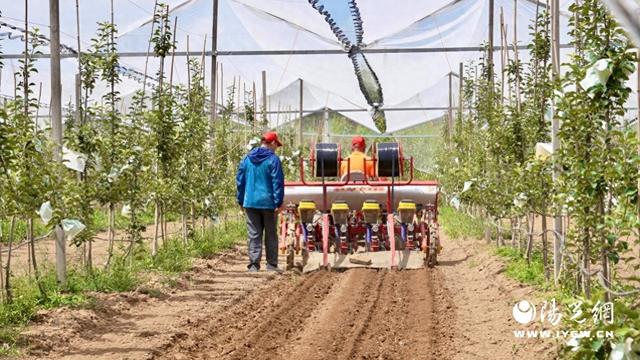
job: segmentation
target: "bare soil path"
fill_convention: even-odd
[[[100,296],[96,308],[89,310],[62,310],[45,313],[26,333],[30,341],[30,358],[75,359],[291,359],[553,359],[553,343],[519,340],[512,334],[517,327],[511,316],[511,308],[518,300],[535,298],[535,291],[503,277],[504,265],[490,255],[489,249],[479,241],[445,240],[439,266],[434,269],[399,271],[354,269],[343,272],[317,272],[306,275],[259,273],[246,273],[246,252],[239,250],[214,259],[199,261],[192,271],[184,275],[178,287],[169,294],[154,298],[138,293]]]

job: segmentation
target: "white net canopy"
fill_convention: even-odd
[[[354,65],[345,52],[345,46],[318,10],[308,0],[219,0],[217,48],[218,52],[218,88],[239,87],[241,97],[256,86],[259,107],[261,103],[262,71],[266,71],[267,109],[271,125],[292,120],[294,116],[282,116],[276,112],[295,113],[299,108],[299,79],[303,80],[304,106],[305,114],[328,108],[374,131],[378,130],[372,118],[371,103],[365,97],[354,72]],[[387,132],[391,133],[442,117],[450,103],[448,73],[458,73],[459,63],[476,60],[482,55],[478,48],[488,40],[489,0],[438,0],[426,1],[398,0],[362,0],[357,3],[363,40],[357,50],[362,50],[382,89]],[[141,86],[151,32],[154,0],[114,0],[114,21],[118,29],[117,43],[123,80],[117,88],[125,99]],[[205,83],[210,83],[212,31],[212,0],[164,0],[169,6],[171,19],[177,18],[174,83],[186,83],[186,52],[195,57],[204,57],[207,71]],[[14,73],[18,67],[18,58],[24,47],[21,37],[24,27],[25,11],[23,2],[3,1],[0,5],[0,46],[4,56],[0,92],[5,97],[14,96]],[[507,30],[509,46],[513,44],[515,27],[518,45],[527,46],[531,37],[531,24],[538,5],[540,10],[547,5],[531,0],[495,0],[494,43],[499,46],[501,16]],[[60,0],[61,41],[68,49],[62,63],[62,103],[73,103],[77,60],[72,51],[77,50],[76,1]],[[100,22],[110,22],[110,2],[79,0],[80,45],[82,52],[88,48]],[[346,38],[357,38],[358,24],[350,22],[352,14],[344,10],[353,0],[327,0],[324,8],[341,28]],[[49,0],[30,0],[28,17],[30,30],[38,27],[43,35],[49,36]],[[49,103],[49,59],[38,59],[38,73],[33,79],[34,84],[42,83],[42,103]],[[561,43],[567,44],[568,8],[571,1],[562,1]],[[159,68],[159,59],[150,56],[147,73],[153,79]],[[451,85],[451,103],[457,104],[459,81],[457,75]],[[92,96],[97,102],[107,89],[99,87]],[[218,91],[217,102],[224,104],[227,90]],[[528,57],[526,49],[521,49],[519,56],[525,63]],[[496,72],[500,71],[500,62],[496,56]],[[563,49],[564,57],[571,49]]]

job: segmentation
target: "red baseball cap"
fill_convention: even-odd
[[[352,139],[352,146],[357,146],[363,148],[365,148],[366,147],[366,143],[364,137],[360,136],[354,136]]]
[[[277,133],[273,131],[268,131],[270,132],[266,132],[262,137],[262,141],[266,143],[271,143],[275,142],[278,147],[282,146],[282,143],[279,141]]]

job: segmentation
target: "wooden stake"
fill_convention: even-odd
[[[172,42],[173,46],[171,58],[170,71],[169,88],[169,92],[171,95],[173,88],[173,78],[174,68],[175,58],[176,44],[177,22],[177,17],[175,17],[174,21],[173,34],[173,38]]]
[[[150,54],[153,35],[155,28],[155,17],[157,9],[158,4],[158,0],[155,0],[154,4],[151,31],[150,38],[149,36],[148,46],[145,58],[144,75],[143,80],[142,99],[143,97],[142,102],[144,102],[144,98],[146,94],[147,73],[148,71],[148,63]]]
[[[448,114],[447,112],[448,120],[448,139],[450,144],[452,140],[452,135],[453,131],[452,127],[453,121],[453,115],[452,82],[452,72],[450,71],[448,75]]]
[[[637,67],[636,71],[637,77],[637,86],[636,91],[637,105],[638,109],[637,110],[636,129],[636,133],[638,144],[638,154],[640,157],[640,48],[637,54]],[[637,207],[637,214],[640,219],[640,168],[639,170],[638,183],[637,188],[638,186]]]
[[[303,79],[299,79],[299,145],[301,149],[302,149],[304,145],[303,124],[303,111],[304,111],[303,107],[304,105],[303,100],[304,92]]]
[[[78,69],[78,73],[76,81],[76,104],[77,120],[79,124],[83,123],[82,95],[82,85],[81,76],[82,72],[81,55],[81,47],[80,24],[79,0],[75,0],[76,10],[76,28],[77,34],[76,38],[77,42],[77,55]]]
[[[217,82],[216,78],[217,74],[217,64],[218,20],[218,0],[213,0],[212,19],[212,38],[211,61],[211,102],[210,106],[211,110],[210,119],[210,125],[213,130],[213,123],[217,116],[216,111],[216,86]],[[204,66],[204,58],[203,60],[203,68]],[[213,131],[211,135],[213,138]]]
[[[204,39],[202,53],[201,57],[202,71],[202,86],[205,87],[205,74],[206,76],[205,56],[207,40],[206,36]]]
[[[493,66],[494,62],[493,60],[494,40],[494,36],[493,32],[494,28],[494,0],[489,0],[489,16],[488,23],[489,21],[488,28],[488,52],[487,56],[488,70],[489,81],[492,85],[494,82],[494,70]]]
[[[188,33],[186,36],[186,49],[187,67],[187,71],[188,77],[187,81],[188,87],[188,94],[189,100],[191,97],[191,78],[190,57],[190,41]]]
[[[36,110],[35,122],[34,133],[37,133],[38,129],[38,123],[40,106],[41,102],[42,90],[42,82],[39,83],[38,100]]]
[[[24,64],[23,75],[24,105],[24,113],[26,118],[30,117],[29,116],[29,68],[28,70],[29,62],[29,54],[28,50],[29,38],[28,12],[28,0],[25,0],[25,20],[24,27],[25,25],[24,40]]]
[[[257,116],[257,103],[256,84],[254,80],[253,85],[253,90],[252,88],[253,97],[253,115],[254,121],[252,125],[252,130],[254,133],[256,129],[256,125],[258,121]]]
[[[551,0],[552,7],[551,12],[552,38],[552,59],[553,77],[555,81],[560,77],[560,58],[559,27],[560,21],[559,0]],[[562,258],[562,242],[558,235],[563,233],[562,217],[559,213],[554,216],[554,229],[555,233],[554,240],[554,284],[558,284]],[[552,147],[555,155],[559,152],[560,146],[560,141],[558,136],[559,128],[559,120],[556,114],[554,102],[553,107],[554,107],[552,123]],[[561,171],[560,166],[557,161],[557,156],[553,156],[554,161],[553,174],[553,183],[557,182]]]
[[[266,131],[266,130],[268,126],[267,111],[268,111],[267,106],[267,100],[266,79],[266,72],[264,69],[262,72],[262,104],[263,122],[264,122],[262,131]]]
[[[224,84],[223,67],[223,63],[220,63],[220,82],[219,86],[220,100],[220,104],[224,104]]]
[[[514,31],[513,29],[514,37],[513,44],[514,56],[515,64],[517,65],[516,72],[515,86],[516,104],[517,110],[520,111],[521,109],[521,98],[520,79],[519,56],[518,50],[517,23],[517,12],[518,4],[517,0],[514,0]]]
[[[500,95],[501,103],[504,103],[505,85],[505,65],[506,67],[505,58],[505,49],[504,45],[505,41],[505,30],[504,17],[503,8],[501,5],[500,10],[500,61],[501,69],[500,73],[501,79],[501,91]]]
[[[463,118],[463,108],[464,86],[464,66],[462,62],[460,62],[459,65],[459,89],[458,110],[459,126],[462,126]]]

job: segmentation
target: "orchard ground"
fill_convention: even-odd
[[[41,310],[21,335],[21,357],[27,359],[49,358],[59,359],[242,359],[257,356],[270,359],[324,358],[339,359],[554,359],[557,340],[516,339],[512,331],[523,328],[512,319],[512,305],[523,299],[540,300],[546,295],[505,276],[506,265],[484,241],[465,238],[450,239],[443,233],[443,251],[437,268],[409,271],[355,269],[343,272],[319,272],[303,275],[246,272],[246,251],[242,245],[211,258],[195,260],[191,269],[169,283],[155,278],[131,292],[109,294],[95,293],[89,307]]]

